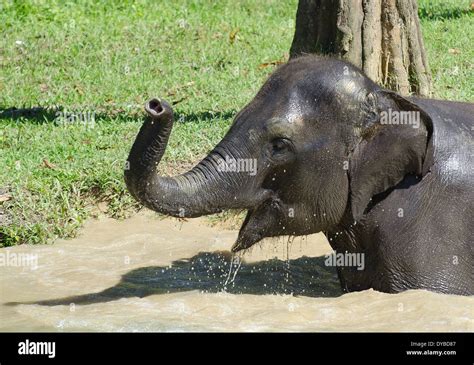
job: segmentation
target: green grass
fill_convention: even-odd
[[[127,216],[138,208],[124,188],[122,168],[132,141],[141,124],[142,104],[152,96],[162,97],[175,104],[177,120],[164,160],[168,173],[179,171],[198,160],[218,142],[230,124],[234,114],[248,102],[274,67],[261,67],[263,63],[286,59],[293,35],[297,1],[151,1],[8,1],[0,0],[0,197],[8,193],[12,199],[0,203],[0,245],[7,246],[22,243],[46,243],[57,237],[73,237],[86,218],[102,213],[119,218]],[[420,1],[420,12],[426,47],[434,79],[435,97],[457,100],[474,100],[473,47],[470,37],[474,32],[474,18],[467,1],[426,1]],[[58,123],[57,111],[79,114],[95,113],[95,123]],[[30,110],[39,106],[44,110]]]
[[[474,11],[470,10],[470,1],[456,0],[427,0],[419,2],[419,10],[425,45],[432,74],[434,97],[451,100],[456,100],[474,102],[474,41],[472,36],[474,29]]]

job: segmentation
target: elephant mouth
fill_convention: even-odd
[[[240,229],[236,242],[235,242],[230,250],[234,253],[247,249],[251,247],[258,242],[263,238],[263,232],[258,230],[254,230],[249,227],[249,223],[254,215],[254,210],[249,210],[245,219]]]
[[[261,230],[256,231],[248,229],[248,223],[245,222],[251,218],[249,218],[252,213],[249,211],[245,220],[240,229],[239,234],[236,241],[232,246],[231,251],[235,253],[240,251],[245,250],[251,247],[261,240],[264,236]]]
[[[230,250],[235,253],[250,248],[264,238],[277,232],[281,222],[282,202],[279,200],[274,193],[271,198],[266,200],[256,208],[248,210],[246,217],[241,227],[236,241]]]

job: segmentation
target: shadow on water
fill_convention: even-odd
[[[320,297],[336,297],[342,295],[342,293],[335,268],[324,266],[325,257],[303,257],[287,261],[276,259],[247,264],[243,261],[235,274],[238,264],[232,261],[232,255],[227,252],[202,252],[189,259],[185,259],[174,261],[171,266],[158,267],[160,266],[145,267],[133,270],[122,276],[121,281],[116,285],[100,292],[43,301],[7,303],[6,305],[27,304],[35,304],[48,306],[77,304],[81,305],[108,302],[123,298],[136,297],[142,298],[146,296],[197,290],[207,293],[215,293],[224,291],[234,294],[252,294],[256,295],[277,294],[291,294],[299,296]],[[231,266],[233,270],[229,273]]]

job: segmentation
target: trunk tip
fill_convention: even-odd
[[[164,113],[166,108],[168,105],[167,103],[156,98],[154,98],[150,100],[145,104],[145,111],[152,117],[157,117]]]

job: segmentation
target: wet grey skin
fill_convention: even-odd
[[[337,267],[343,291],[374,290],[393,293],[409,289],[426,289],[438,292],[465,295],[474,295],[474,208],[473,130],[474,104],[401,96],[378,86],[352,65],[340,60],[305,55],[279,67],[264,84],[253,100],[238,113],[225,137],[202,161],[189,171],[176,177],[160,177],[155,170],[165,150],[173,123],[173,111],[168,103],[153,98],[145,105],[147,116],[130,152],[125,178],[128,189],[135,199],[154,211],[177,217],[196,217],[231,209],[244,209],[248,212],[232,251],[247,249],[265,237],[288,235],[296,236],[324,232],[336,252],[364,254],[365,268]],[[256,161],[257,173],[222,168],[222,161]],[[411,111],[411,123],[397,124],[385,116]]]

